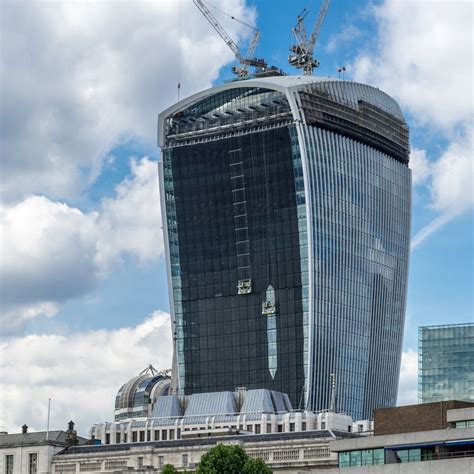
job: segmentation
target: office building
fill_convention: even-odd
[[[474,401],[474,323],[459,324],[419,327],[419,403],[425,403],[446,400],[457,400]]]
[[[446,473],[467,474],[474,473],[474,404],[455,401],[451,401],[376,410],[374,421],[375,436],[333,441],[329,444],[331,451],[338,454],[338,468],[331,468],[324,472],[327,474],[341,474],[345,473],[362,474],[423,474]],[[400,423],[401,418],[406,423]]]
[[[404,322],[410,227],[411,186],[407,124],[396,102],[377,88],[342,80],[304,76],[280,76],[227,83],[184,99],[160,114],[158,135],[163,157],[160,164],[161,195],[175,350],[171,390],[182,394],[264,388],[288,394],[293,407],[316,411],[331,407],[331,373],[337,380],[335,408],[357,419],[370,418],[375,407],[393,406],[396,402]]]

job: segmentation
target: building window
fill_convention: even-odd
[[[29,474],[36,474],[37,472],[37,453],[30,453],[29,456]]]
[[[261,430],[261,426],[258,424],[256,424],[255,427],[255,434],[260,434]]]
[[[105,445],[106,444],[110,444],[110,433],[106,433]]]
[[[283,425],[279,424],[278,427],[278,432],[283,432]]]
[[[121,442],[121,433],[117,432],[119,433],[116,433],[116,444],[120,444]]]
[[[158,456],[158,466],[161,470],[164,467],[165,463],[165,459],[163,455],[159,455],[161,456]]]
[[[183,454],[182,457],[182,466],[183,468],[187,468],[188,466],[188,454]]]
[[[385,454],[383,448],[378,448],[376,449],[363,450],[340,452],[338,455],[338,462],[340,468],[345,467],[362,466],[377,465],[381,465],[385,464]],[[405,462],[407,461],[400,458],[395,462]]]
[[[134,431],[132,433],[132,442],[137,442],[137,433],[138,432]]]
[[[170,440],[174,440],[174,429],[170,429],[169,434],[169,438]]]
[[[247,425],[246,428],[247,431],[254,431],[252,429],[252,425]]]
[[[321,429],[324,429],[322,430],[326,429],[326,424],[323,420],[321,423]]]
[[[140,432],[139,438],[140,436],[140,442],[144,442],[145,440],[145,431],[140,431],[139,434]]]
[[[5,474],[13,474],[14,462],[14,456],[12,455],[6,455],[5,458]]]
[[[350,465],[350,453],[348,452],[339,452],[338,455],[338,463],[340,468],[345,467],[349,467]]]
[[[164,440],[167,440],[167,432],[166,430],[162,430],[162,438],[160,439]]]
[[[124,433],[124,443],[127,443],[127,439],[128,439],[127,433]]]
[[[306,431],[306,422],[302,422],[302,431]]]
[[[143,457],[138,457],[138,467],[139,469],[143,468]]]
[[[353,466],[361,466],[362,464],[362,455],[361,451],[351,451],[350,454],[350,465]]]
[[[271,433],[271,425],[269,422],[267,425],[267,431],[265,432],[270,433]]]
[[[177,430],[177,439],[180,439],[181,437],[181,430],[179,427]]]
[[[295,423],[290,423],[290,431],[295,431]]]
[[[455,428],[463,428],[474,427],[474,420],[461,420],[463,421],[459,421],[455,422]]]
[[[151,441],[151,430],[147,430],[147,441]]]

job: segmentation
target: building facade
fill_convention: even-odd
[[[425,474],[450,473],[469,474],[474,473],[474,404],[467,408],[443,410],[445,402],[397,407],[387,410],[380,410],[382,416],[374,421],[375,436],[361,437],[350,440],[335,440],[330,443],[331,451],[338,454],[338,468],[331,468],[324,472],[328,474]],[[425,430],[429,418],[440,418],[440,407],[443,419],[435,429]],[[408,433],[399,422],[399,417],[405,417],[411,414]],[[394,427],[387,430],[386,423],[390,419]],[[401,427],[403,431],[398,431],[396,427]],[[383,426],[377,425],[382,420]]]
[[[284,76],[227,83],[187,98],[160,114],[159,123],[161,197],[175,348],[173,389],[184,394],[218,391],[234,391],[236,387],[265,388],[287,393],[294,407],[317,411],[331,407],[331,373],[337,378],[337,410],[349,413],[354,419],[371,418],[373,408],[396,404],[405,308],[410,226],[411,184],[407,125],[396,102],[378,89],[361,84],[326,78]]]
[[[119,421],[94,424],[90,431],[90,438],[101,444],[112,445],[181,440],[193,438],[245,435],[276,434],[280,433],[309,432],[317,430],[333,430],[350,433],[369,434],[373,428],[369,420],[355,421],[348,415],[328,411],[317,413],[299,410],[293,410],[288,395],[266,389],[256,389],[233,392],[222,392],[200,393],[185,396],[173,395],[163,395],[155,399],[149,417],[123,419]]]
[[[24,425],[21,433],[12,433],[0,432],[0,472],[3,474],[37,474],[52,473],[51,467],[54,455],[72,446],[85,444],[88,440],[77,435],[74,429],[74,423],[69,422],[68,431],[52,430],[48,432],[28,432],[28,427]]]
[[[447,400],[462,400],[474,402],[474,323],[434,326],[419,327],[419,403],[426,403]]]
[[[202,456],[217,444],[240,445],[250,457],[263,459],[274,473],[296,474],[314,469],[326,469],[337,464],[337,454],[330,452],[329,445],[331,440],[354,436],[350,433],[329,430],[300,433],[288,433],[265,435],[210,437],[195,439],[128,444],[115,446],[97,446],[75,447],[65,450],[54,457],[51,467],[51,474],[91,473],[103,472],[116,473],[131,472],[150,473],[159,473],[166,464],[171,464],[179,471],[192,472],[200,461]]]

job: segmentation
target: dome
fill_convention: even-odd
[[[118,421],[130,418],[136,418],[147,417],[151,414],[156,398],[168,394],[171,380],[169,371],[157,372],[151,365],[138,375],[134,377],[124,384],[119,390],[116,396],[115,403],[115,421]]]

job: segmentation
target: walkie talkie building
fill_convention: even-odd
[[[161,194],[175,349],[173,385],[184,394],[232,390],[237,387],[266,388],[288,393],[294,407],[317,410],[329,408],[331,397],[331,373],[337,376],[337,409],[359,419],[372,417],[372,409],[396,404],[404,321],[409,248],[411,193],[408,128],[397,103],[380,90],[366,85],[329,78],[282,76],[238,81],[209,89],[181,101],[159,115],[159,141],[162,151],[160,166]]]

